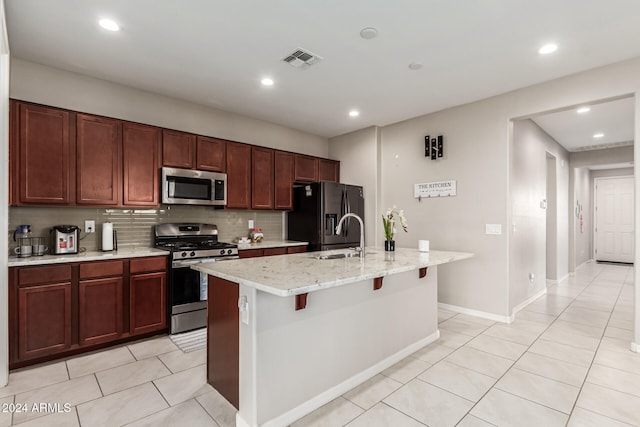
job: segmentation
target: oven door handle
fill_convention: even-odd
[[[208,258],[204,258],[184,260],[176,260],[172,262],[172,268],[184,268],[189,267],[196,264],[203,263],[209,263],[230,260],[240,258],[236,256],[226,256],[228,257]]]

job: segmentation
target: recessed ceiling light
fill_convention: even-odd
[[[370,27],[369,27],[362,29],[360,32],[360,36],[364,39],[372,39],[378,36],[378,30],[374,28]]]
[[[273,79],[269,78],[264,78],[261,80],[261,84],[265,86],[273,86],[274,84],[274,83]]]
[[[538,52],[541,54],[545,55],[548,54],[555,52],[558,48],[558,46],[552,42],[541,47]]]
[[[593,138],[597,138],[596,139],[604,137],[604,134],[602,133],[597,133],[593,135]]]
[[[100,19],[99,21],[99,25],[103,28],[110,31],[119,31],[120,29],[119,25],[114,21],[109,19],[104,18],[106,19]]]
[[[409,64],[408,67],[411,70],[418,70],[422,68],[424,64],[418,63],[413,62]]]
[[[580,114],[582,114],[590,111],[590,108],[588,107],[582,107],[576,110],[576,112]]]
[[[355,117],[359,116],[360,112],[356,110],[353,110],[349,111],[349,116],[351,117]]]

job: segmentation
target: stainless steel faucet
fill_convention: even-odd
[[[342,230],[342,225],[345,218],[352,217],[356,218],[360,224],[360,247],[355,249],[359,252],[360,257],[364,257],[365,252],[364,231],[364,224],[362,219],[357,215],[353,213],[347,213],[341,217],[336,228],[336,234],[340,234]]]

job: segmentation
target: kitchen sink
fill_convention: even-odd
[[[328,254],[323,254],[312,256],[312,258],[320,260],[329,260],[336,259],[351,258],[360,257],[360,253],[355,251],[351,250],[347,252],[332,253]],[[373,252],[368,252],[364,255],[373,254]]]

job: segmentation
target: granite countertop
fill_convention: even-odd
[[[387,253],[381,248],[366,248],[367,255],[362,259],[358,257],[335,259],[316,259],[317,256],[345,252],[345,250],[338,250],[315,252],[236,260],[203,264],[195,264],[190,268],[221,278],[252,287],[265,292],[284,297],[311,292],[364,280],[415,270],[422,268],[470,258],[474,255],[469,253],[431,250],[429,253],[421,253],[417,249],[399,248],[394,252]]]
[[[15,256],[9,256],[8,263],[8,267],[27,266],[74,262],[105,260],[140,257],[169,255],[168,251],[153,248],[143,247],[138,248],[129,248],[111,252],[93,251],[88,251],[77,254],[59,255],[47,255],[22,258]]]
[[[295,241],[285,240],[264,240],[259,243],[252,243],[242,244],[238,243],[238,250],[263,249],[268,248],[285,247],[300,246],[304,246],[308,245],[308,242]]]

